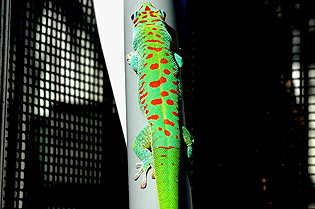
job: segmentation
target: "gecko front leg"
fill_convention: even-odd
[[[147,183],[147,174],[150,167],[153,167],[153,161],[152,152],[150,151],[151,147],[151,137],[152,139],[151,131],[149,125],[147,125],[140,131],[135,140],[133,144],[133,149],[134,151],[141,161],[142,162],[136,163],[136,167],[141,170],[134,176],[134,180],[138,179],[143,172],[144,176],[141,185],[142,190],[146,187]],[[153,179],[154,177],[154,172],[153,170],[152,177]]]
[[[128,64],[132,66],[131,67],[137,74],[138,70],[138,53],[136,52],[132,52],[128,54],[127,53],[126,57]]]

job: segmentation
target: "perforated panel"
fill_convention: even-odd
[[[125,153],[122,133],[111,88],[109,81],[97,31],[92,0],[77,0],[66,1],[52,0],[42,1],[12,1],[11,49],[8,87],[8,110],[5,142],[6,146],[4,176],[3,200],[2,204],[4,208],[98,208],[107,205],[105,195],[107,186],[114,187],[107,199],[116,200],[118,190],[115,185],[119,187],[120,192],[127,191],[127,178],[122,178],[127,176]],[[119,182],[107,182],[111,177],[111,169],[116,170],[117,178],[122,177]],[[115,155],[114,149],[108,150],[108,147],[115,147],[115,151],[120,154],[115,157],[115,164],[109,166],[110,157]],[[128,201],[121,201],[120,205],[124,204]]]

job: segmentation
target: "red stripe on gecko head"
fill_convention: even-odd
[[[148,46],[147,48],[150,50],[153,50],[157,52],[159,52],[164,48],[160,48],[152,47]]]
[[[165,43],[158,40],[146,40],[146,42],[151,42],[156,43],[165,44]]]
[[[150,7],[148,6],[146,6],[145,9],[145,11],[151,11]]]

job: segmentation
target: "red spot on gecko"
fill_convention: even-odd
[[[169,149],[176,148],[174,146],[164,147],[166,146],[160,146],[157,148]]]
[[[144,92],[145,88],[143,88],[139,93],[140,95]]]
[[[158,30],[156,28],[152,28],[152,30]]]
[[[153,81],[149,83],[149,86],[153,88],[159,87],[161,84],[166,83],[167,79],[165,77],[161,77],[158,81]]]
[[[172,89],[169,90],[169,91],[174,94],[178,95],[178,92],[176,90]]]
[[[157,129],[160,131],[164,130],[160,127]]]
[[[149,112],[149,110],[146,110],[146,114],[150,113]]]
[[[153,35],[153,32],[149,32],[148,35]]]
[[[165,63],[169,63],[167,62],[169,61],[164,58],[163,57],[160,61],[160,63],[167,64]]]
[[[174,101],[170,99],[169,99],[165,101],[167,102],[166,103],[169,105],[174,105]]]
[[[159,64],[155,63],[153,64],[151,64],[150,69],[153,70],[154,70],[159,68]]]
[[[148,64],[149,63],[145,63],[143,67],[146,67]]]
[[[145,11],[151,11],[150,7],[148,6],[146,6],[145,9]]]
[[[168,125],[175,126],[175,123],[169,120],[170,119],[165,119],[164,122],[164,124]]]
[[[169,54],[167,53],[164,54],[167,56],[169,56]]]
[[[171,134],[168,130],[164,130],[164,132],[166,136],[170,136]]]
[[[164,74],[169,75],[170,73],[171,72],[167,69],[164,69],[163,72]]]
[[[173,84],[177,86],[178,86],[178,83],[174,81],[172,81]]]
[[[164,97],[168,96],[170,94],[166,91],[162,91],[164,92],[161,92],[161,96]]]
[[[151,42],[156,43],[165,44],[165,43],[158,40],[146,40],[146,42]]]
[[[140,80],[144,78],[147,74],[143,74],[140,79]]]
[[[151,102],[152,105],[157,105],[162,104],[162,99],[158,98],[160,99],[153,99]]]
[[[140,18],[136,18],[133,22],[135,24],[139,19]]]
[[[147,59],[149,59],[153,57],[153,54],[149,54],[146,58]]]
[[[161,157],[167,157],[167,155],[161,155]]]
[[[158,48],[160,47],[152,47],[148,46],[147,48],[150,50],[155,50],[153,51],[160,52],[163,48],[162,47]]]
[[[146,20],[142,20],[135,24],[135,27],[139,26],[137,25],[141,23],[146,23],[148,21]]]
[[[145,83],[145,81],[143,81],[139,89],[140,91],[142,89]]]
[[[141,104],[143,105],[144,104],[146,100],[144,99]]]
[[[161,38],[161,35],[158,34],[155,36]]]
[[[159,119],[159,115],[152,115],[146,119],[150,120],[158,120]]]
[[[178,117],[179,116],[177,112],[173,111],[172,113],[173,115]]]
[[[148,95],[148,92],[147,92],[141,96],[140,99],[141,100]]]

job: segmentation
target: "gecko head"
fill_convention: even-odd
[[[132,14],[131,17],[135,27],[147,24],[157,24],[158,22],[165,23],[166,14],[163,10],[155,8],[151,3],[144,3],[139,9],[139,10]]]

